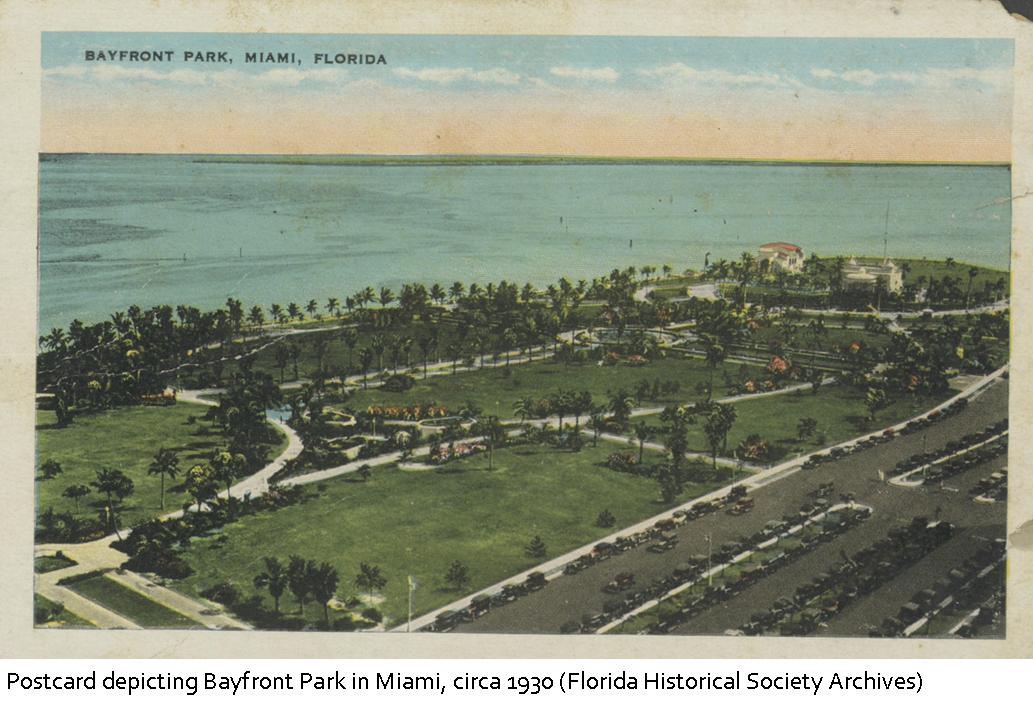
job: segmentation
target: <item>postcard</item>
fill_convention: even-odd
[[[486,5],[452,8],[422,24],[407,12],[334,15],[218,4],[199,10],[114,2],[62,17],[53,6],[29,7],[7,30],[4,75],[18,101],[4,152],[12,171],[4,309],[12,329],[4,375],[6,445],[12,452],[4,593],[17,604],[11,653],[154,654],[474,654],[503,635],[514,653],[669,654],[1011,656],[1029,641],[1021,580],[1028,577],[1030,482],[1023,469],[1025,414],[1024,308],[1028,178],[1028,29],[996,7],[957,2],[973,19],[965,34],[911,3],[835,24],[828,4],[788,3],[748,22],[698,3],[670,3],[623,23],[632,6],[601,3],[612,15],[555,15]]]

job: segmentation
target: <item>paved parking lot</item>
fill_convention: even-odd
[[[753,511],[739,517],[719,511],[676,528],[677,546],[666,554],[652,554],[645,544],[587,568],[579,574],[555,578],[544,588],[455,629],[459,632],[497,632],[557,633],[563,624],[602,612],[604,604],[615,597],[601,589],[619,573],[634,572],[638,588],[666,575],[693,555],[708,554],[707,534],[712,534],[715,550],[724,542],[757,532],[770,520],[797,513],[814,489],[824,482],[834,482],[833,501],[843,492],[853,492],[858,502],[873,507],[873,517],[856,528],[803,556],[781,570],[746,588],[742,593],[671,630],[672,634],[720,634],[747,621],[754,612],[768,609],[778,599],[850,555],[885,536],[889,528],[921,516],[949,521],[959,529],[950,541],[874,593],[852,605],[819,632],[831,635],[867,635],[868,629],[894,613],[914,594],[962,562],[982,540],[1004,536],[1006,504],[976,504],[967,491],[976,480],[1005,465],[1004,457],[947,480],[943,490],[937,485],[910,488],[891,485],[879,479],[878,470],[890,471],[897,463],[916,453],[935,451],[967,434],[978,432],[1008,416],[1008,381],[998,382],[973,399],[964,411],[912,435],[902,436],[811,470],[802,470],[750,493],[756,503]]]

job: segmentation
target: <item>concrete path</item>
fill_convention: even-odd
[[[218,629],[250,629],[251,626],[226,614],[214,606],[210,606],[156,583],[150,579],[132,571],[122,570],[107,574],[108,577],[164,606],[173,610],[209,628]]]

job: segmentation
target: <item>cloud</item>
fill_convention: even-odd
[[[1010,72],[1004,68],[993,68],[979,69],[962,67],[954,69],[945,69],[931,68],[922,73],[906,72],[893,72],[877,73],[869,69],[857,70],[846,70],[839,72],[823,68],[815,68],[810,71],[811,76],[826,81],[835,80],[870,87],[880,83],[902,83],[922,88],[933,89],[953,89],[965,84],[979,83],[1005,90],[1011,85]]]
[[[599,81],[609,83],[613,83],[619,78],[620,74],[615,70],[609,67],[599,69],[595,69],[566,67],[556,67],[551,69],[550,74],[565,78],[572,78],[591,81]]]
[[[680,62],[651,70],[638,70],[640,75],[649,77],[672,78],[702,83],[731,86],[787,86],[788,82],[782,77],[776,74],[751,72],[738,73],[721,70],[699,70]]]
[[[504,68],[499,68],[477,71],[470,68],[457,68],[453,69],[441,68],[431,68],[416,70],[401,67],[392,70],[397,76],[445,85],[460,81],[471,81],[479,83],[491,83],[505,85],[515,85],[521,82],[521,76]]]
[[[158,83],[181,86],[239,88],[244,87],[257,89],[284,87],[296,87],[306,82],[325,84],[340,84],[348,79],[349,74],[346,69],[330,68],[302,70],[291,68],[279,68],[253,73],[230,69],[209,71],[192,69],[179,69],[163,71],[142,67],[128,67],[116,64],[91,67],[64,66],[43,71],[44,77],[69,78],[105,84],[117,82],[139,82]]]

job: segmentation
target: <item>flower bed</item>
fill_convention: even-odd
[[[451,413],[444,407],[433,404],[417,404],[408,406],[390,405],[372,405],[367,409],[367,413],[375,417],[380,417],[392,420],[419,421],[430,419],[440,419],[449,417]]]
[[[453,460],[459,459],[480,452],[488,451],[488,446],[483,442],[478,441],[473,443],[463,443],[452,445],[439,447],[437,451],[432,451],[430,455],[430,462],[435,465],[441,465]]]

